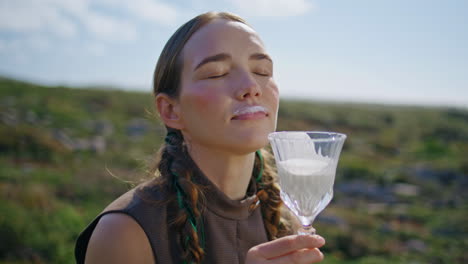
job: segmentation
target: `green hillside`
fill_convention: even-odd
[[[288,100],[281,103],[277,130],[321,130],[342,132],[348,135],[339,165],[333,201],[317,219],[315,226],[319,233],[326,238],[327,244],[323,249],[326,257],[324,263],[378,264],[385,263],[468,263],[468,146],[468,109],[326,103]],[[150,93],[59,87],[47,87],[4,78],[0,80],[0,263],[74,263],[73,255],[74,241],[79,233],[108,203],[146,177],[146,168],[163,139],[165,130],[153,112],[153,99]]]

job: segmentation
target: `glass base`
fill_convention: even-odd
[[[313,225],[306,225],[308,226],[303,226],[299,228],[297,232],[299,236],[300,235],[315,235],[316,233],[315,227],[314,229],[312,226]]]

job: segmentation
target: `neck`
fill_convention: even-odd
[[[251,178],[255,159],[255,154],[254,152],[243,155],[235,155],[231,153],[227,153],[192,145],[189,150],[190,155],[197,165],[209,180],[213,182],[216,186],[232,200],[238,200],[244,198]]]

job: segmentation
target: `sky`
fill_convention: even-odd
[[[0,0],[0,75],[50,85],[88,86],[95,85],[150,92],[153,71],[159,55],[165,43],[178,27],[196,15],[209,11],[226,11],[235,13],[245,18],[260,35],[274,61],[274,77],[280,88],[280,97],[329,101],[450,106],[468,108],[468,1],[463,0],[232,0],[44,0]]]

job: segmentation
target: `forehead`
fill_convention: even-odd
[[[240,56],[243,54],[250,54],[254,52],[264,52],[264,47],[262,42],[257,33],[250,27],[240,22],[233,21],[222,19],[216,19],[201,28],[196,32],[192,36],[185,45],[182,52],[184,60],[184,62],[195,63],[204,59],[205,57],[221,53],[227,53],[233,56]]]

